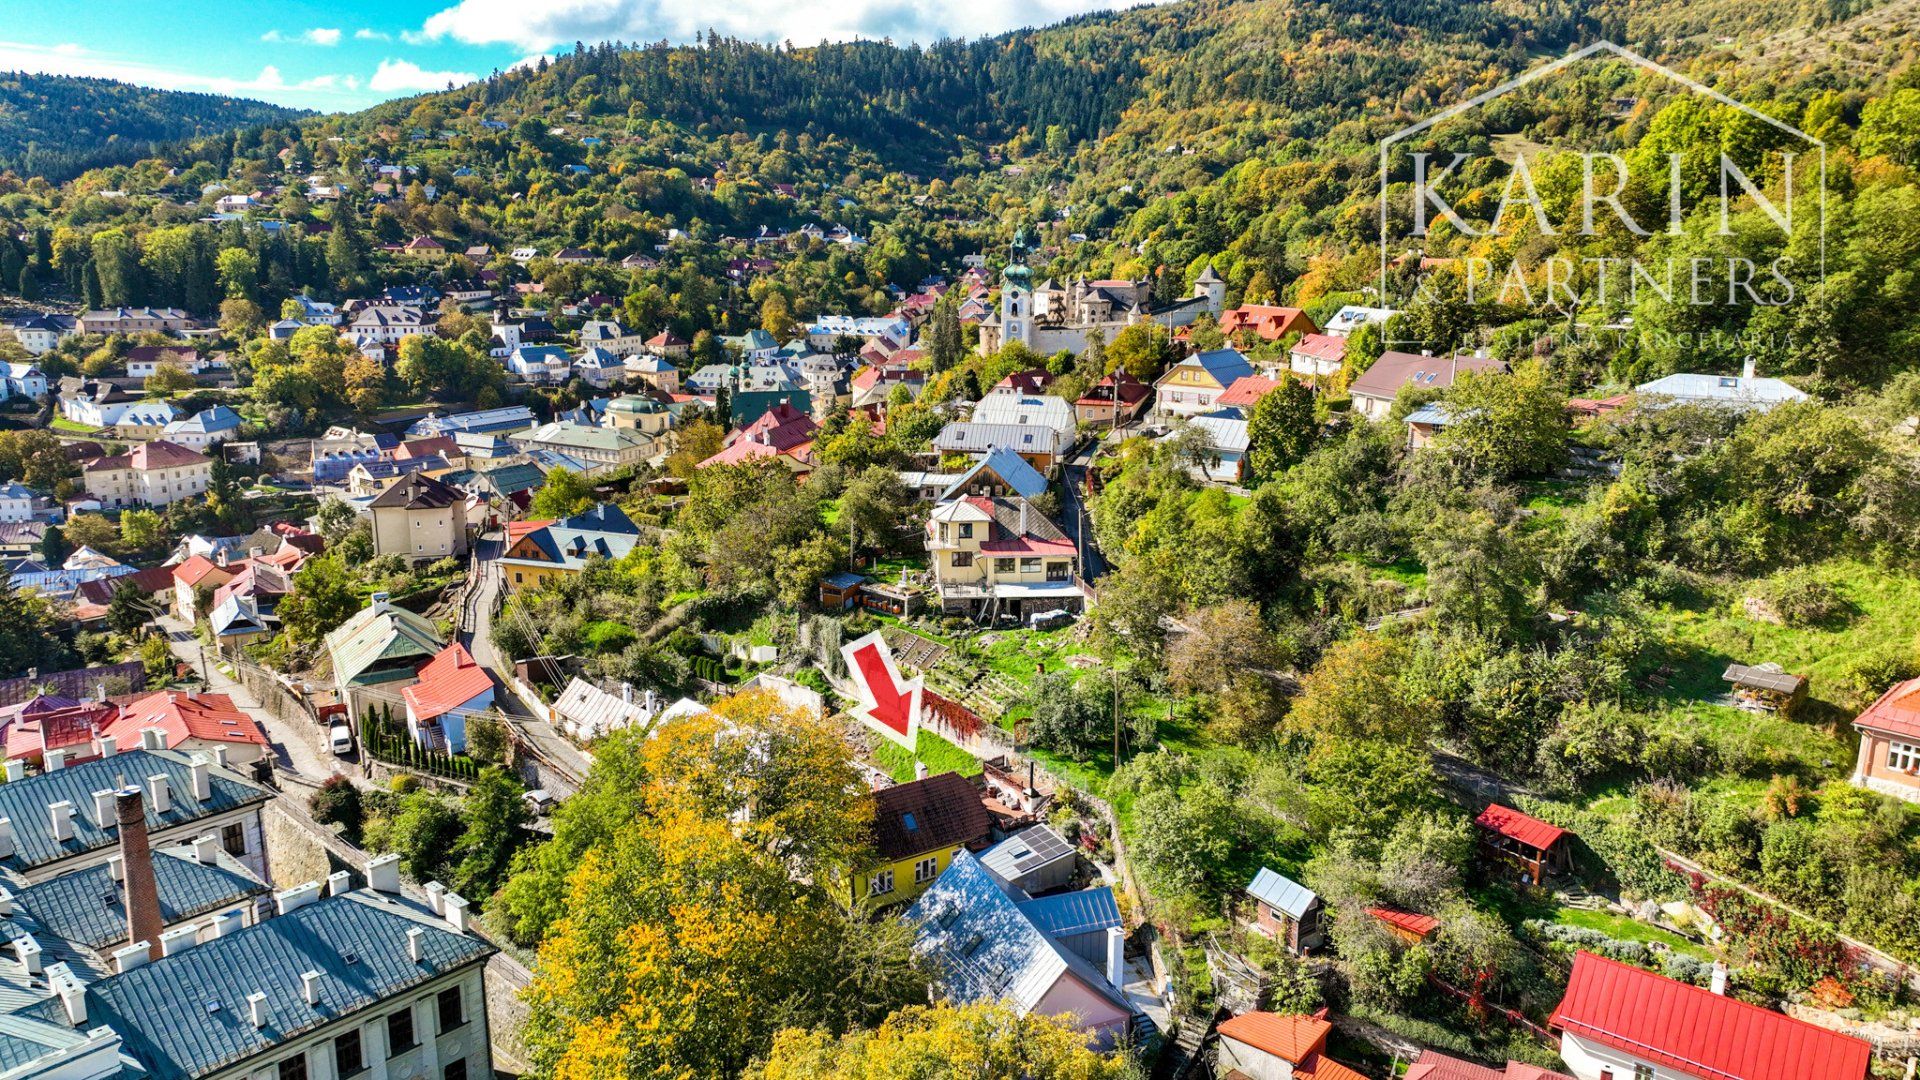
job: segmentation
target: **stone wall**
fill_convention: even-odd
[[[297,788],[294,794],[270,801],[262,810],[263,833],[269,869],[275,889],[286,889],[309,881],[324,881],[328,875],[340,869],[351,869],[338,861],[308,827],[283,808],[284,799],[299,796],[303,793]]]

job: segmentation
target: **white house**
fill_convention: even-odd
[[[0,523],[20,523],[32,520],[33,515],[34,497],[33,492],[22,484],[16,481],[0,485]]]

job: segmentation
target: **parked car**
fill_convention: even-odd
[[[353,740],[350,727],[343,723],[336,723],[329,728],[329,743],[331,752],[336,756],[345,756],[353,752]]]

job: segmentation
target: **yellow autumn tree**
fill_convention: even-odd
[[[512,919],[545,920],[536,978],[524,995],[531,1009],[525,1039],[540,1074],[559,1080],[736,1076],[787,1026],[839,1031],[880,1022],[892,1009],[926,998],[928,979],[911,951],[911,928],[893,919],[872,922],[834,899],[828,870],[863,849],[871,810],[835,733],[815,717],[786,708],[771,694],[750,694],[718,703],[715,714],[674,721],[651,736],[618,738],[600,748],[585,790],[557,814],[555,838],[524,863],[500,904]],[[558,878],[558,896],[548,897],[528,881]]]
[[[784,1030],[777,1035],[769,1056],[746,1073],[749,1080],[969,1080],[980,1077],[1020,1077],[1026,1080],[1122,1080],[1139,1075],[1137,1067],[1124,1055],[1103,1055],[1090,1048],[1085,1034],[1060,1021],[1036,1015],[1022,1016],[1003,1006],[979,1005],[960,1008],[913,1006],[894,1014],[877,1028],[837,1036],[818,1030]]]

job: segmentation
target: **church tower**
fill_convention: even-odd
[[[1034,312],[1029,269],[1023,265],[1013,263],[1004,270],[1001,298],[1002,343],[1017,341],[1031,348]]]

